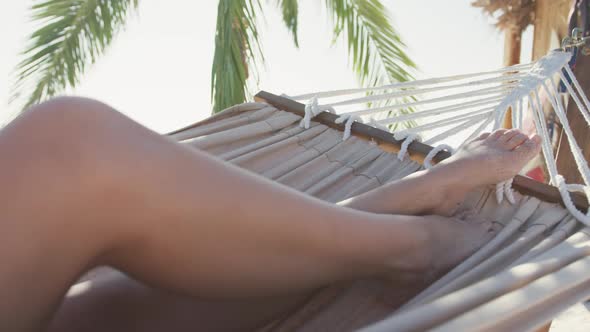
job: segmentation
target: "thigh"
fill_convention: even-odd
[[[163,331],[177,332],[212,331],[243,331],[254,330],[288,314],[305,302],[310,294],[301,294],[290,296],[237,300],[208,300],[177,294],[147,286],[113,269],[101,268],[71,288],[53,319],[48,332],[84,331],[89,332],[107,331],[111,332],[136,331],[140,332]]]

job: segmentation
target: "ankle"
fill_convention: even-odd
[[[438,206],[446,201],[453,193],[457,191],[457,184],[461,184],[458,174],[448,167],[441,165],[441,167],[434,168],[427,170],[424,175],[426,180],[429,184],[430,189],[427,193],[428,198],[434,207]]]
[[[460,171],[451,165],[441,165],[440,167],[427,170],[426,179],[430,184],[431,190],[424,194],[429,203],[430,208],[426,213],[444,216],[452,216],[464,199],[467,193],[474,188],[464,179]]]
[[[403,243],[403,248],[397,249],[400,254],[394,255],[388,255],[383,262],[387,272],[407,272],[412,273],[428,271],[433,263],[433,253],[431,249],[431,241],[434,237],[432,231],[429,226],[431,216],[406,216],[406,224],[396,230],[394,236],[398,239],[398,243]]]

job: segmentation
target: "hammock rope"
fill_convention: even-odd
[[[367,123],[374,127],[390,131],[394,127],[404,126],[394,132],[395,139],[403,141],[398,156],[400,160],[404,158],[411,143],[417,141],[436,147],[425,157],[424,168],[432,168],[432,159],[442,150],[451,152],[462,147],[484,131],[501,128],[507,113],[511,111],[509,120],[513,128],[522,129],[526,113],[532,117],[536,130],[542,139],[542,155],[547,166],[551,184],[558,188],[566,207],[575,218],[586,225],[590,225],[590,213],[584,213],[575,207],[570,192],[580,192],[590,199],[590,168],[568,122],[563,99],[555,81],[559,79],[586,122],[590,127],[590,102],[569,66],[572,53],[562,51],[552,51],[546,56],[533,63],[512,66],[490,71],[404,82],[375,87],[318,92],[289,97],[294,100],[309,101],[303,122],[308,128],[310,120],[322,111],[328,109],[338,115],[337,123],[345,123],[343,139],[349,139],[353,122]],[[579,172],[584,184],[568,184],[558,172],[552,145],[543,110],[542,95],[547,100],[561,123]],[[496,198],[499,204],[505,199],[514,204],[515,200],[512,189],[512,179],[496,185]],[[458,142],[453,149],[452,139]],[[417,121],[415,125],[409,125],[412,121]]]
[[[407,88],[426,85],[430,85],[471,78],[482,76],[515,72],[519,72],[530,68],[534,65],[532,64],[519,64],[495,70],[475,73],[433,78],[406,82],[402,82],[386,85],[376,87],[358,88],[317,92],[293,96],[288,98],[299,101],[303,100],[307,100],[314,97],[324,98],[351,95],[357,93],[364,93],[392,89]]]
[[[432,164],[434,157],[440,152],[445,150],[451,153],[451,155],[454,151],[454,149],[450,146],[446,144],[440,144],[432,149],[425,157],[423,163],[423,164],[426,169],[430,169],[433,165]]]

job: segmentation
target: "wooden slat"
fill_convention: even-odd
[[[538,182],[529,178],[518,175],[514,179],[513,188],[523,194],[536,197],[544,201],[563,204],[561,196],[557,188],[549,185]],[[402,141],[395,139],[392,134],[383,130],[360,123],[355,122],[351,128],[351,133],[356,136],[375,141],[384,149],[390,151],[399,151]],[[260,91],[255,97],[257,101],[264,101],[282,110],[294,113],[303,117],[305,113],[305,105],[290,99],[278,96],[265,91]],[[412,142],[408,148],[408,152],[411,158],[420,162],[434,147],[418,142]],[[345,125],[335,123],[337,115],[327,112],[323,112],[314,117],[314,120],[330,127],[343,131]],[[588,203],[584,196],[580,194],[574,193],[572,197],[574,204],[579,208],[585,212],[588,208]],[[443,151],[434,158],[435,163],[452,156],[447,151]]]

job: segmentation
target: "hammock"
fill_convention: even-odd
[[[496,222],[501,229],[496,237],[473,255],[425,289],[419,285],[400,289],[386,280],[368,279],[328,286],[320,290],[300,309],[266,327],[264,331],[350,331],[362,328],[367,331],[526,331],[540,327],[566,308],[590,297],[590,229],[586,225],[588,216],[581,211],[588,208],[586,200],[569,191],[586,191],[590,172],[567,124],[564,106],[552,76],[560,77],[587,121],[588,101],[568,67],[569,53],[554,52],[534,64],[516,66],[495,71],[403,83],[376,88],[335,91],[288,98],[261,92],[257,96],[262,102],[238,105],[208,119],[170,134],[176,141],[208,152],[222,159],[308,194],[330,202],[337,202],[406,176],[448,156],[453,149],[446,139],[462,131],[468,132],[464,140],[455,142],[456,148],[485,129],[499,126],[508,108],[512,110],[511,120],[514,127],[521,127],[526,110],[531,109],[539,132],[543,139],[543,153],[555,188],[517,176],[512,186],[521,193],[512,192],[508,183],[470,195],[460,209],[473,209],[480,215]],[[541,108],[539,90],[544,90],[562,123],[586,185],[566,185],[556,170]],[[423,122],[392,134],[385,126],[433,116],[435,125]],[[419,134],[424,134],[425,144],[447,143],[436,148],[419,142]],[[416,99],[411,97],[431,93],[443,93],[439,96]],[[348,108],[368,103],[373,107],[357,109]],[[373,114],[386,114],[380,118],[366,119]],[[414,113],[401,112],[415,106]],[[370,125],[360,123],[371,120]],[[306,101],[305,105],[294,100]]]

